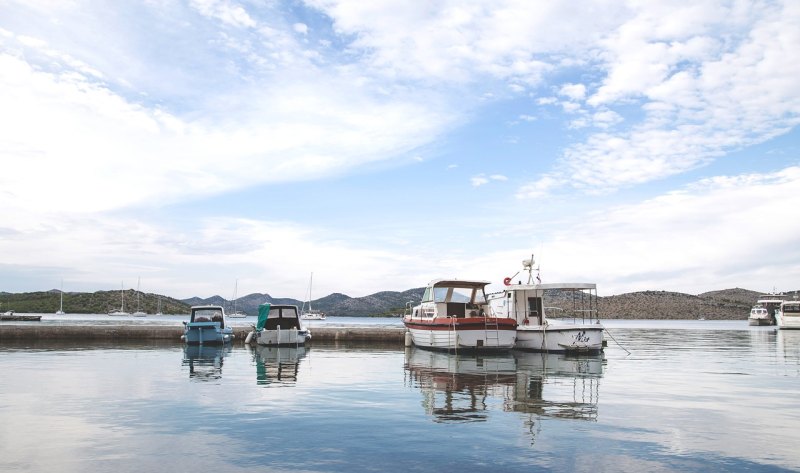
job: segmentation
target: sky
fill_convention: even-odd
[[[58,290],[87,292],[128,288],[180,297],[265,293],[277,297],[308,298],[312,272],[314,299],[336,292],[355,297],[421,287],[436,278],[481,279],[497,290],[533,253],[542,282],[597,282],[600,296],[647,290],[695,293],[738,287],[759,291],[800,290],[800,1],[588,1],[579,3],[519,0],[412,2],[398,0],[190,1],[0,0],[0,292]]]

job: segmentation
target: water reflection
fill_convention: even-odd
[[[511,410],[541,416],[586,420],[597,420],[597,407],[599,399],[599,381],[603,374],[605,360],[601,355],[576,355],[545,353],[513,353],[517,364],[517,382]]]
[[[417,385],[423,394],[423,406],[427,415],[433,415],[436,422],[472,422],[488,420],[487,401],[490,396],[502,399],[507,398],[506,393],[512,390],[516,382],[516,371],[514,358],[510,356],[466,355],[429,351],[412,347],[407,350],[405,367],[410,381]]]
[[[190,379],[196,381],[210,381],[219,380],[222,376],[222,372],[223,360],[225,356],[230,354],[232,347],[223,345],[214,346],[206,345],[185,345],[184,348],[183,366],[188,366]]]
[[[532,429],[538,418],[547,417],[596,421],[598,416],[599,386],[603,373],[605,360],[602,355],[593,356],[538,353],[516,353],[505,355],[467,355],[428,351],[411,347],[406,352],[405,368],[408,380],[422,391],[424,412],[433,417],[435,422],[479,422],[488,420],[493,404],[505,411],[527,414],[526,425]]]
[[[256,381],[258,385],[287,384],[293,384],[297,381],[299,369],[302,360],[306,354],[306,348],[302,346],[298,347],[285,347],[263,346],[259,345],[254,350],[254,361],[256,365]]]
[[[777,344],[779,356],[782,357],[783,364],[786,368],[787,372],[796,375],[800,375],[800,330],[777,330]]]

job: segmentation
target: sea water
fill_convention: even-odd
[[[309,471],[332,472],[389,471],[595,472],[600,471],[800,471],[800,331],[777,331],[771,327],[747,327],[745,322],[677,322],[627,321],[607,323],[614,338],[602,356],[573,356],[517,352],[493,356],[439,353],[412,348],[318,343],[304,349],[231,347],[185,347],[178,343],[94,344],[0,343],[0,471],[30,472],[253,471]]]

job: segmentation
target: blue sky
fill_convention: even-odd
[[[231,295],[237,279],[239,294],[262,292],[303,299],[313,271],[315,298],[337,291],[354,297],[421,286],[438,277],[490,279],[495,287],[521,267],[520,261],[535,252],[543,282],[597,281],[601,295],[659,289],[692,293],[735,287],[766,291],[800,288],[800,87],[800,5],[796,2],[701,1],[568,3],[519,1],[433,2],[155,0],[135,2],[8,0],[0,5],[0,290],[14,292],[44,290],[91,291],[136,286],[177,297]]]

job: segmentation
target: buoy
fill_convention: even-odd
[[[254,331],[250,331],[246,337],[244,341],[245,344],[249,344],[251,341],[254,335]]]
[[[405,334],[405,347],[409,347],[412,346],[412,339],[411,335],[409,331],[408,330]]]

